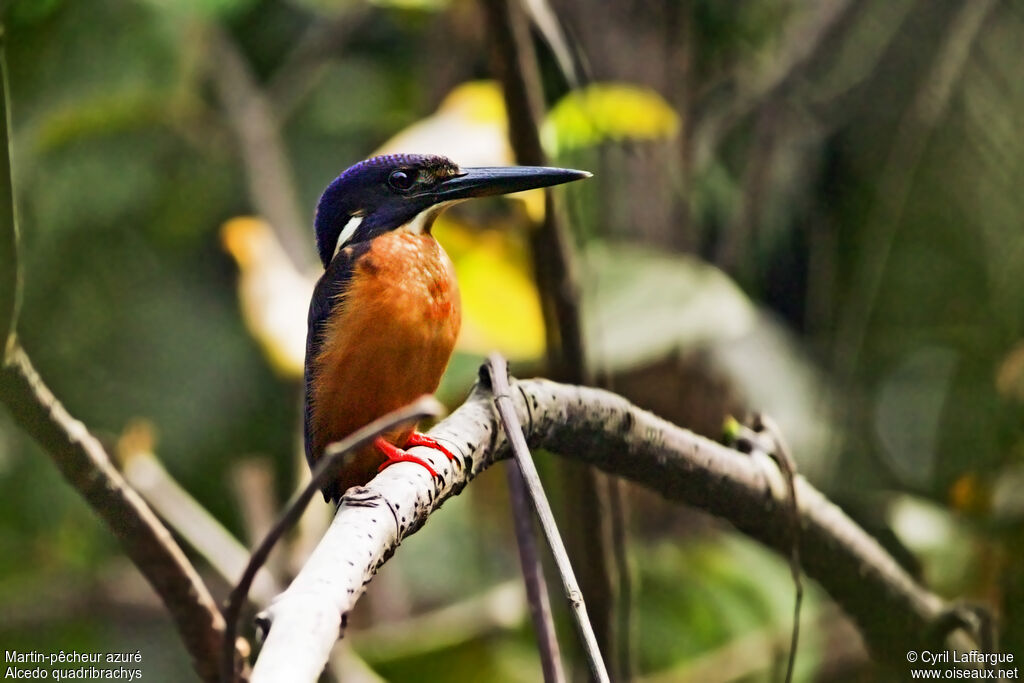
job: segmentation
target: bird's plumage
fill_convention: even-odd
[[[423,394],[435,392],[453,349],[461,320],[461,307],[453,268],[442,248],[429,234],[429,225],[411,225],[435,205],[432,200],[414,199],[402,202],[403,190],[389,185],[389,177],[398,171],[415,176],[411,182],[422,184],[454,176],[460,169],[446,158],[426,155],[387,155],[362,161],[339,175],[328,187],[318,203],[315,222],[318,251],[326,269],[313,291],[308,317],[305,380],[304,440],[307,459],[312,467],[326,446]],[[337,500],[348,487],[369,481],[382,459],[372,445],[355,454],[338,478],[324,489],[325,498]],[[394,444],[404,444],[415,425],[408,425],[384,437]],[[344,233],[357,222],[350,235]]]
[[[305,369],[305,449],[312,467],[329,444],[343,438],[377,418],[437,388],[455,344],[461,320],[459,293],[452,264],[429,230],[434,219],[448,204],[472,197],[499,194],[566,182],[590,175],[582,172],[540,167],[481,168],[463,169],[444,157],[429,155],[387,155],[362,161],[339,175],[327,188],[319,201],[314,223],[318,252],[326,270],[315,288],[309,307]],[[393,446],[406,446],[416,425],[405,425],[382,437],[387,443],[368,446],[353,455],[323,493],[328,500],[338,500],[349,486],[366,483],[379,468],[400,460],[418,462],[432,472],[432,467],[412,456],[398,456]],[[413,442],[430,446],[430,441],[418,436]]]
[[[307,385],[307,453],[319,454],[327,445],[421,395],[435,392],[455,344],[461,319],[459,295],[453,269],[439,244],[429,235],[396,230],[371,240],[343,249],[332,263],[343,263],[342,286],[335,279],[327,316],[311,311],[311,330],[316,329],[318,340],[312,343],[310,369],[320,379],[311,386]],[[324,494],[329,498],[336,498],[352,485],[364,483],[372,477],[382,460],[372,446],[361,450]],[[390,442],[402,446],[415,426],[409,424],[384,436]]]

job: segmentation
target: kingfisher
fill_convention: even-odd
[[[589,177],[589,172],[551,167],[461,167],[442,155],[392,154],[373,157],[350,167],[330,183],[319,200],[314,221],[317,251],[325,270],[314,289],[309,308],[304,373],[305,384],[304,437],[306,458],[313,468],[327,446],[422,395],[435,392],[453,350],[461,322],[460,295],[451,261],[431,233],[432,223],[445,208],[463,200],[551,186]],[[455,457],[441,443],[415,430],[417,425],[405,425],[381,436],[347,460],[336,478],[323,488],[325,500],[337,502],[350,486],[365,484],[378,472],[397,462],[413,462],[438,475],[429,462],[405,451],[414,446],[430,446],[454,461]]]

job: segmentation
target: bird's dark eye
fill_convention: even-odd
[[[416,175],[415,171],[410,171],[396,170],[389,175],[388,180],[388,184],[393,188],[401,191],[408,190],[414,183]]]

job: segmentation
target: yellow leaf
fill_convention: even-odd
[[[486,228],[475,228],[448,214],[444,214],[435,222],[433,233],[452,258],[459,281],[463,307],[463,322],[458,344],[460,351],[481,355],[497,349],[513,360],[539,359],[545,348],[544,326],[537,289],[530,273],[525,249],[510,232]]]
[[[259,344],[265,356],[276,372],[283,377],[297,379],[302,377],[305,350],[306,312],[316,279],[298,271],[284,251],[269,225],[260,218],[241,216],[228,221],[222,226],[221,235],[223,247],[235,260],[239,268],[238,290],[241,313],[247,329]]]
[[[375,154],[406,153],[441,154],[464,166],[504,166],[514,163],[507,137],[507,124],[503,96],[499,85],[493,81],[471,81],[459,85],[448,94],[435,112],[402,130],[376,150]]]
[[[550,111],[542,129],[542,136],[546,150],[554,154],[595,145],[610,140],[649,140],[670,139],[676,135],[680,127],[680,118],[671,106],[655,91],[630,84],[598,83],[570,93],[560,100]]]

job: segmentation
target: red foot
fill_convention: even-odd
[[[410,448],[416,446],[422,446],[431,448],[440,451],[451,461],[458,459],[445,447],[435,439],[419,432],[414,431],[407,440],[404,448]]]
[[[410,454],[388,442],[379,436],[374,442],[375,448],[384,455],[386,459],[378,468],[378,473],[396,462],[410,462],[418,464],[427,469],[433,477],[437,477],[438,475],[431,465],[426,461],[421,458]],[[409,446],[420,444],[412,444],[410,442]]]

